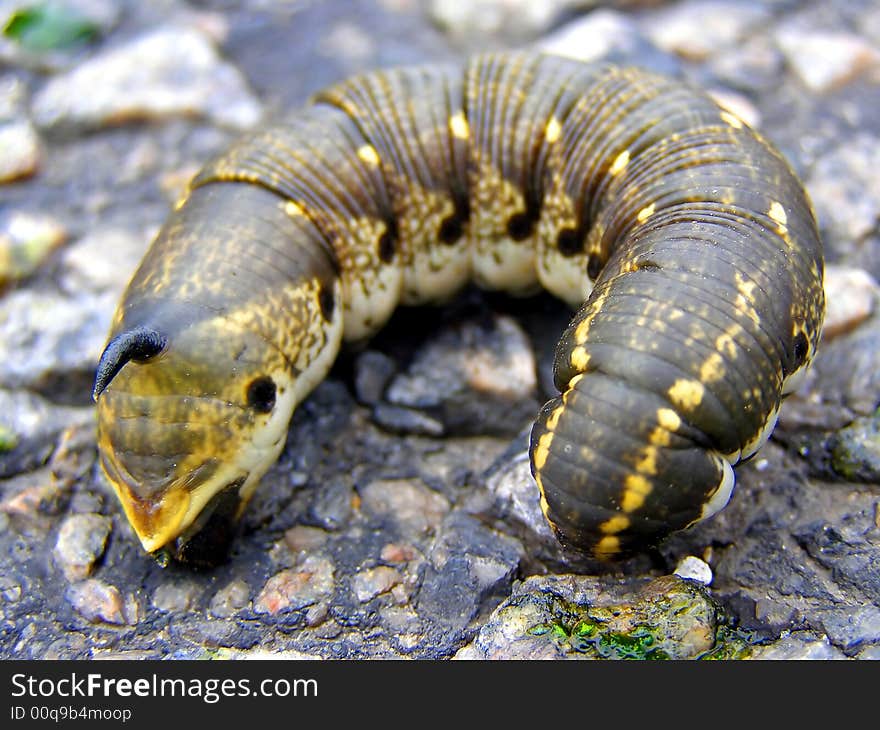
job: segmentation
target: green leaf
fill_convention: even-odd
[[[12,12],[2,29],[3,35],[13,40],[27,50],[37,52],[64,49],[87,43],[95,39],[99,34],[99,26],[73,8],[59,3],[44,3],[18,9]]]

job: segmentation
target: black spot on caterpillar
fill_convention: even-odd
[[[532,468],[546,517],[565,546],[601,557],[617,557],[639,549],[722,509],[734,485],[733,465],[757,451],[772,431],[781,401],[815,353],[824,312],[822,250],[811,209],[800,183],[779,153],[732,114],[685,84],[641,70],[521,53],[476,56],[461,70],[421,67],[370,73],[336,85],[282,122],[246,135],[202,169],[148,251],[118,308],[96,383],[101,463],[146,551],[169,550],[188,560],[196,543],[217,551],[219,539],[198,537],[205,524],[214,536],[232,534],[219,523],[234,520],[281,449],[293,409],[326,374],[343,339],[363,339],[381,327],[397,304],[442,301],[472,279],[482,286],[523,294],[541,285],[578,309],[557,347],[554,377],[560,392],[539,414],[531,435]]]

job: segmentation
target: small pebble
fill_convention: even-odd
[[[273,616],[283,611],[300,609],[314,604],[330,595],[334,587],[334,565],[329,559],[318,556],[309,556],[299,568],[280,571],[269,579],[254,602],[255,613],[267,613]]]
[[[60,223],[48,216],[13,210],[0,215],[0,286],[8,282],[21,280],[35,273],[53,251],[64,243],[67,238],[67,231]]]
[[[693,556],[687,556],[679,561],[674,571],[674,574],[686,579],[694,580],[704,585],[710,585],[713,579],[712,571],[710,566],[700,558]]]
[[[376,424],[389,431],[400,434],[410,434],[437,437],[442,436],[445,430],[443,423],[418,410],[379,402],[373,410],[372,417]]]
[[[320,528],[302,525],[297,525],[285,531],[284,540],[288,547],[294,552],[305,552],[317,550],[325,544],[329,536],[327,531]]]
[[[767,21],[769,11],[756,2],[734,2],[727,0],[686,0],[672,6],[644,16],[643,28],[650,38],[661,48],[690,60],[699,61],[721,53],[727,48],[733,46],[752,29]]]
[[[152,602],[157,609],[164,612],[179,612],[188,610],[196,604],[200,589],[196,583],[188,581],[171,581],[160,584],[153,593]]]
[[[88,231],[84,237],[66,246],[60,258],[61,264],[60,282],[64,290],[71,295],[84,291],[99,292],[109,291],[119,296],[147,248],[148,239],[127,229],[99,227]]]
[[[880,285],[870,274],[862,269],[833,265],[826,265],[824,282],[826,301],[826,312],[823,333],[823,340],[827,340],[854,329],[874,312],[880,297]]]
[[[0,124],[0,183],[6,183],[29,177],[36,173],[40,164],[42,155],[40,139],[34,127],[26,120],[18,120]]]
[[[534,391],[536,384],[535,360],[529,340],[519,323],[509,316],[496,316],[488,328],[472,321],[466,321],[455,327],[449,328],[430,340],[419,352],[407,372],[395,377],[388,389],[387,398],[391,403],[412,408],[436,407],[449,395],[464,391],[475,391],[513,400],[527,397]]]
[[[831,452],[831,466],[835,472],[851,482],[876,483],[880,480],[880,415],[876,414],[872,416],[858,418],[831,436],[826,443]]]
[[[68,581],[74,582],[88,577],[94,569],[95,562],[103,555],[107,540],[112,528],[112,521],[107,517],[97,514],[75,514],[64,520],[59,531],[54,550],[55,561],[59,565]]]
[[[88,401],[88,386],[84,381],[93,377],[95,366],[104,347],[116,299],[112,293],[101,295],[82,294],[69,296],[35,288],[23,288],[12,291],[0,299],[0,387],[34,389],[51,398],[53,388],[75,387],[75,395],[84,406]],[[81,374],[81,380],[76,380],[76,374]]]
[[[362,403],[369,405],[375,405],[381,401],[386,387],[396,370],[396,364],[394,360],[386,355],[374,350],[366,350],[357,357],[355,364],[355,390],[358,400]]]
[[[540,40],[537,45],[540,50],[547,53],[586,62],[592,62],[604,58],[616,50],[630,52],[639,41],[645,42],[636,24],[628,17],[617,11],[603,8],[577,18]]]
[[[776,42],[797,75],[811,92],[823,93],[839,87],[850,81],[870,66],[877,66],[880,61],[880,52],[862,37],[850,33],[803,30],[791,26],[782,28],[775,33]]]
[[[510,519],[523,525],[542,543],[555,546],[556,541],[551,529],[543,514],[540,503],[541,495],[531,471],[531,466],[527,451],[523,450],[515,457],[492,472],[486,481],[486,485],[493,496],[496,509],[505,520]]]
[[[755,94],[766,93],[776,93],[784,64],[783,55],[770,38],[765,35],[757,35],[742,40],[724,53],[714,57],[711,61],[711,68],[714,75],[727,86]]]
[[[330,607],[328,601],[322,601],[309,607],[306,611],[305,619],[307,627],[314,628],[320,626],[325,622],[329,614]]]
[[[99,54],[66,73],[53,77],[35,96],[32,108],[34,119],[41,128],[98,128],[135,120],[151,120],[171,116],[205,116],[224,126],[241,129],[253,126],[261,116],[260,104],[237,69],[222,60],[208,37],[194,29],[169,27],[157,30]]]
[[[358,495],[346,479],[342,479],[325,485],[317,494],[311,509],[311,516],[324,530],[333,530],[338,529],[349,522]]]
[[[826,234],[826,244],[830,251],[849,256],[854,264],[862,256],[857,245],[874,230],[880,217],[880,136],[868,133],[858,133],[846,137],[824,151],[812,167],[805,183],[813,202],[820,225]]]
[[[750,658],[760,660],[842,660],[847,658],[845,654],[831,644],[826,636],[816,638],[803,632],[796,632],[769,644],[755,647]]]
[[[409,562],[415,559],[418,555],[417,550],[411,545],[403,543],[388,543],[381,549],[380,558],[385,562],[397,564]]]
[[[418,614],[409,607],[398,605],[382,606],[379,612],[383,623],[401,642],[405,641],[404,636],[407,632],[419,631],[420,625]],[[419,640],[419,636],[410,634],[409,640],[415,639],[416,644]]]
[[[21,117],[25,111],[27,99],[27,88],[22,78],[12,74],[2,74],[0,78],[0,121],[7,122]]]
[[[14,603],[20,600],[22,593],[22,588],[21,584],[10,578],[0,576],[0,598],[9,603]],[[0,532],[2,532],[2,527],[0,527]]]
[[[340,22],[333,26],[322,40],[319,47],[321,52],[326,56],[334,59],[341,58],[353,61],[368,62],[376,52],[376,38],[365,28],[350,22]]]
[[[211,601],[209,610],[211,614],[220,618],[226,618],[233,615],[248,605],[250,600],[250,589],[247,583],[240,579],[235,579],[219,590],[214,596]]]
[[[386,566],[378,566],[358,573],[353,577],[352,588],[359,602],[365,602],[379,595],[387,592],[402,581],[402,577],[396,569]]]
[[[46,466],[33,471],[23,473],[5,482],[3,492],[0,498],[0,513],[23,515],[36,520],[42,520],[48,515],[58,515],[61,511],[62,490],[52,477],[50,468]]]
[[[118,589],[114,586],[97,579],[89,579],[73,584],[67,589],[65,596],[77,612],[92,623],[105,622],[110,624],[121,625],[134,622],[129,620],[129,606]]]
[[[494,592],[496,588],[508,586],[511,576],[511,564],[507,561],[484,556],[469,556],[469,571],[474,581],[475,587],[482,596]]]
[[[359,490],[361,497],[361,508],[364,513],[390,519],[398,525],[405,534],[419,536],[435,531],[450,508],[450,503],[445,497],[414,480],[378,480],[369,483]]]
[[[543,0],[539,3],[532,0],[431,0],[427,8],[430,19],[448,33],[458,37],[473,38],[503,33],[506,38],[531,38],[549,29],[554,19],[567,9],[572,9],[579,5],[579,0]]]

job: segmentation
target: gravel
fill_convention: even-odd
[[[69,131],[98,128],[138,120],[157,120],[172,116],[202,115],[223,126],[239,129],[252,127],[261,117],[261,107],[238,70],[223,61],[216,51],[209,37],[194,29],[170,27],[157,30],[99,54],[66,73],[50,80],[35,96],[32,109],[35,122],[41,129]]]

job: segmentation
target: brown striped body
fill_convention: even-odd
[[[755,452],[771,431],[784,392],[815,352],[823,311],[821,246],[806,195],[782,157],[734,116],[686,85],[645,72],[523,53],[481,56],[461,69],[413,68],[364,75],[321,92],[313,105],[278,125],[249,134],[205,167],[147,255],[120,306],[97,386],[102,462],[147,550],[187,542],[205,525],[221,494],[236,493],[239,511],[277,453],[292,410],[329,368],[341,339],[363,339],[380,328],[398,304],[443,301],[468,282],[521,295],[542,286],[579,309],[558,347],[555,370],[560,396],[543,408],[532,434],[533,469],[548,519],[564,543],[605,558],[637,549],[721,509],[734,485],[731,465]],[[218,411],[199,434],[176,446],[158,432],[187,418],[181,403],[197,404],[207,398],[227,405],[229,420]],[[143,332],[162,345],[143,349]],[[133,429],[128,415],[135,410],[141,423]]]

